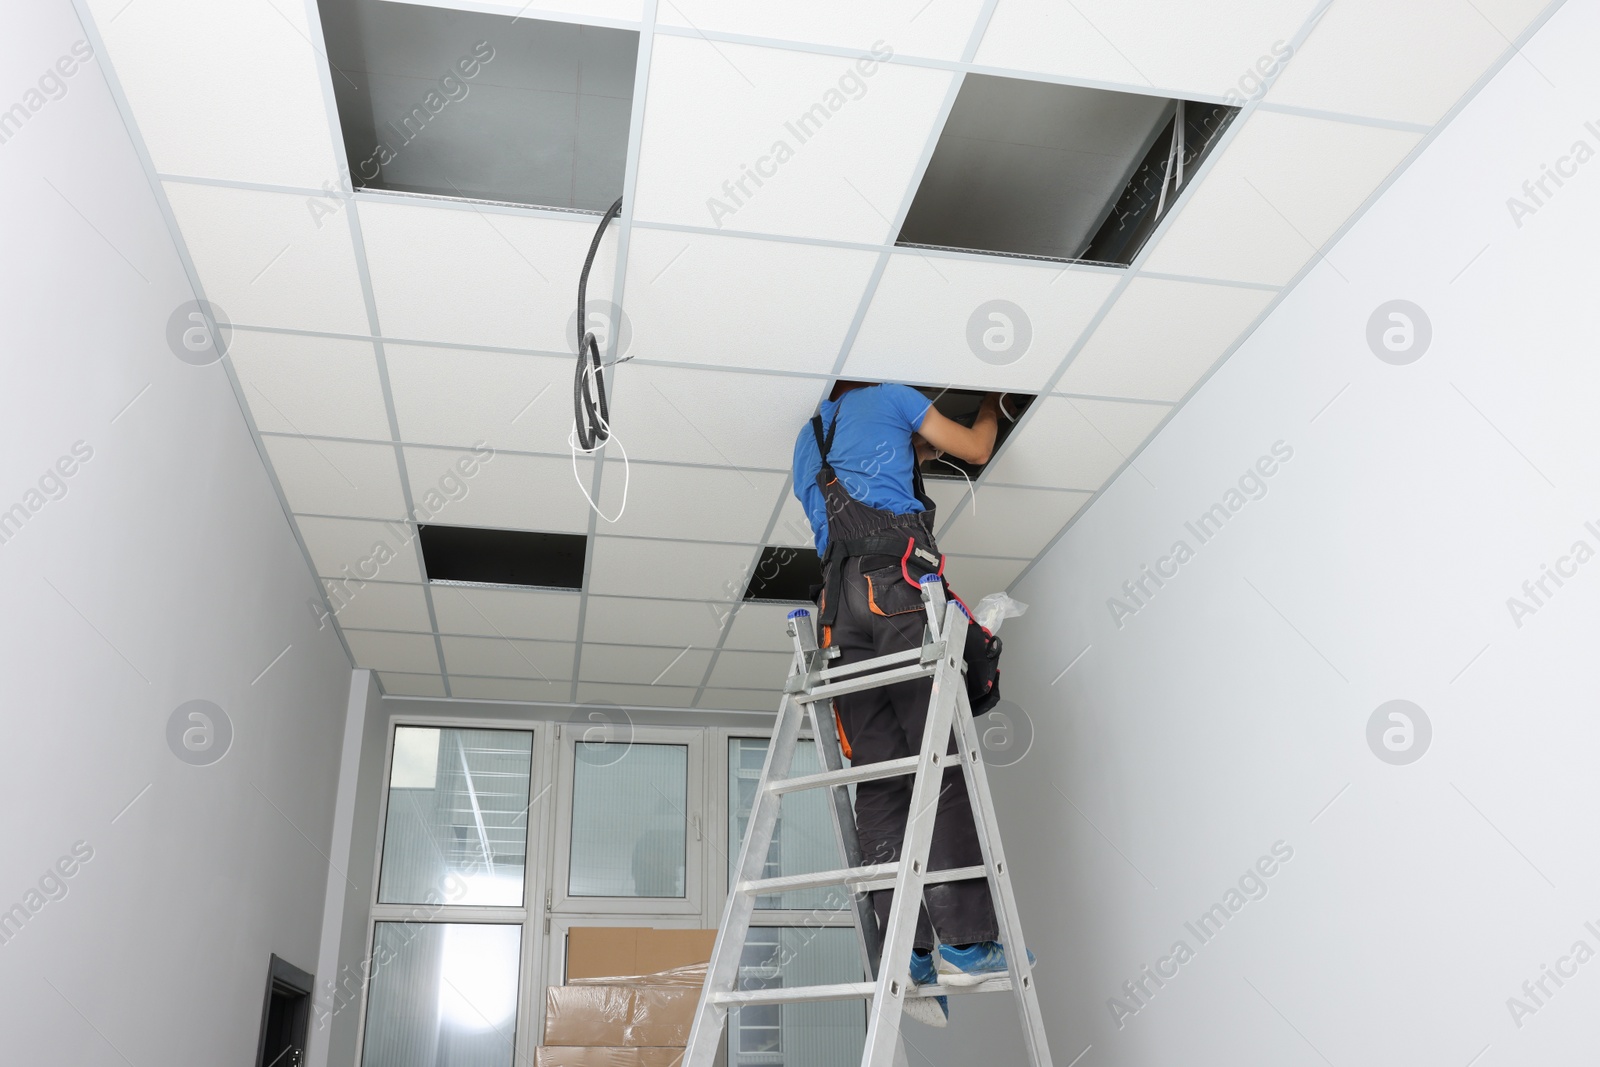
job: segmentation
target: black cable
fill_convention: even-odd
[[[578,360],[576,367],[574,401],[575,425],[579,449],[591,452],[609,438],[609,412],[598,342],[593,331],[587,329],[586,304],[587,280],[604,232],[610,221],[619,215],[623,200],[620,196],[603,216],[595,233],[580,275],[577,299]],[[594,383],[594,394],[589,391],[589,380],[592,376]],[[619,329],[621,324],[613,323],[613,329]]]

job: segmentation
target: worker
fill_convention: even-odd
[[[926,619],[918,578],[942,570],[943,561],[934,539],[935,505],[923,492],[920,464],[946,453],[980,466],[989,460],[996,441],[1001,395],[986,395],[970,428],[943,415],[917,390],[905,385],[841,382],[795,441],[793,484],[812,528],[825,579],[818,600],[823,646],[840,650],[833,667],[922,646]],[[987,882],[976,879],[927,886],[915,936],[910,978],[918,984],[970,985],[1008,970]],[[836,723],[845,755],[856,766],[919,755],[931,692],[932,678],[921,678],[835,698]],[[896,776],[857,784],[854,817],[865,863],[897,862],[906,829],[913,778]],[[944,771],[928,863],[929,871],[982,865],[984,858],[959,764]],[[946,998],[907,998],[905,1013],[934,1026],[949,1019]],[[887,927],[892,891],[871,894],[880,929]]]

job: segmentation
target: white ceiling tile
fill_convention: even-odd
[[[423,586],[372,581],[359,584],[328,580],[324,582],[339,625],[347,628],[408,631],[430,633],[434,630],[428,614],[426,593]]]
[[[555,681],[570,679],[575,648],[572,643],[522,640],[518,639],[451,636],[441,637],[447,671],[453,676],[457,674],[525,678]]]
[[[376,519],[403,519],[406,513],[394,447],[387,445],[266,435],[262,440],[291,509],[297,512]]]
[[[568,681],[543,681],[535,679],[462,677],[452,675],[451,680],[451,692],[454,697],[464,699],[521,701],[526,702],[569,702],[572,684]]]
[[[1008,260],[935,256],[903,251],[892,256],[843,370],[844,378],[903,381],[955,387],[1039,392],[1116,285],[1119,274]],[[1024,321],[1008,310],[984,306],[1002,299],[1020,308]]]
[[[385,355],[401,438],[407,442],[466,447],[482,441],[497,449],[569,455],[568,437],[572,427],[572,359],[560,357],[386,344]]]
[[[701,541],[719,541],[752,544],[760,542],[788,477],[782,474],[725,468],[632,464],[628,475],[626,507],[622,507],[623,465],[617,460],[607,460],[600,501],[607,518],[623,513],[616,523],[600,523],[600,532],[622,536],[652,536]]]
[[[443,678],[438,675],[409,674],[386,672],[380,672],[378,676],[385,694],[390,696],[445,697]]]
[[[815,548],[814,534],[797,497],[793,493],[792,488],[785,491],[779,518],[768,540],[770,544],[796,547]]]
[[[677,641],[702,647],[712,646],[718,641],[732,605],[719,603],[657,600],[590,595],[585,604],[584,641],[649,645],[669,645]]]
[[[341,596],[347,599],[359,597],[365,585],[363,578],[382,581],[420,583],[423,579],[413,527],[406,524],[297,515],[295,521],[319,575],[340,580]]]
[[[1073,361],[1057,385],[1060,392],[1166,401],[1179,401],[1251,325],[1277,293],[1269,290],[1190,283],[1140,277],[1134,279]]]
[[[384,336],[576,353],[575,327],[569,339],[568,324],[575,317],[576,283],[599,217],[586,215],[557,218],[483,210],[470,204],[439,207],[363,200],[358,205],[380,326]],[[604,240],[589,278],[590,301],[606,298],[613,289],[616,240],[614,227]]]
[[[1079,509],[1091,494],[1083,492],[987,486],[980,490],[982,497],[976,517],[965,510],[938,538],[942,550],[952,554],[997,555],[1033,558]]]
[[[990,465],[988,478],[1000,483],[1097,490],[1146,439],[1171,408],[1163,405],[1048,396],[1034,405],[1022,427],[1009,439],[1002,455]],[[984,491],[979,489],[978,503],[981,514]]]
[[[909,56],[959,59],[983,7],[982,0],[935,0],[931,3],[860,4],[847,0],[813,0],[804,4],[760,4],[728,2],[724,0],[668,0],[657,9],[658,24],[856,49],[866,53],[875,48]]]
[[[1044,0],[1000,0],[974,61],[981,65],[1054,74],[1070,78],[1126,84],[1131,89],[1155,89],[1247,97],[1257,85],[1245,78],[1262,60],[1270,64],[1307,19],[1315,6],[1312,0],[1235,0],[1226,4],[1176,4],[1152,0],[1080,0],[1065,4]]]
[[[655,686],[608,683],[580,682],[577,687],[578,701],[583,702],[595,702],[648,707],[686,707],[691,706],[697,687]]]
[[[1415,146],[1421,136],[1416,133],[1257,110],[1197,187],[1143,263],[1143,269],[1154,272],[1282,285],[1290,281]],[[1331,257],[1337,267],[1337,251]]]
[[[303,196],[168,181],[162,184],[206,296],[229,323],[364,335],[370,332],[350,229],[343,221],[314,220]]]
[[[764,604],[748,603],[741,604],[731,623],[724,644],[724,649],[757,651],[790,652],[793,648],[793,640],[788,636],[786,628],[788,613],[799,608],[805,608],[815,614],[815,610],[799,604]]]
[[[587,531],[589,509],[574,477],[571,458],[496,453],[483,460],[467,451],[409,446],[404,449],[414,505],[418,520],[449,525],[580,533]],[[579,469],[587,477],[592,464],[580,463]]]
[[[796,437],[816,409],[823,385],[815,379],[683,368],[632,365],[619,368],[611,404],[612,424],[632,458],[665,462],[710,464],[732,468],[790,469]]]
[[[580,681],[636,684],[646,687],[658,685],[668,687],[679,686],[698,687],[712,654],[711,649],[694,647],[664,648],[627,645],[611,645],[586,642],[582,649],[579,667]]]
[[[1025,559],[1005,559],[955,555],[946,557],[945,576],[951,587],[974,610],[983,596],[1006,589],[1030,561]]]
[[[946,71],[875,63],[870,78],[858,75],[854,59],[678,37],[655,38],[634,214],[641,219],[744,231],[878,243],[885,240],[904,199],[953,75]]]
[[[440,632],[449,634],[576,641],[580,594],[496,588],[479,588],[434,584],[432,589],[435,614]]]
[[[355,667],[388,672],[415,673],[438,673],[439,667],[434,636],[426,634],[388,633],[345,629],[344,635],[355,661]]]
[[[936,477],[924,477],[924,492],[936,504],[937,515],[941,521],[968,507],[970,484],[967,479],[957,476],[952,478]]]
[[[630,350],[642,359],[827,374],[831,371],[877,259],[875,252],[759,239],[638,228],[633,231],[624,301],[633,340]]]
[[[707,688],[703,693],[697,705],[703,709],[756,711],[763,712],[776,712],[779,703],[777,694],[769,690],[714,688]]]
[[[290,334],[235,330],[227,349],[258,428],[266,432],[389,440],[390,431],[373,342]]]
[[[770,706],[776,709],[777,703],[792,666],[793,655],[773,652],[725,651],[720,653],[706,684],[719,687],[763,689],[771,695]]]
[[[1266,96],[1270,102],[1427,124],[1435,124],[1491,64],[1544,5],[1543,0],[1409,0],[1402,4],[1383,3],[1378,0],[1341,0],[1328,11]]]
[[[697,543],[597,536],[593,541],[588,589],[601,594],[731,602],[741,599],[756,553],[749,544]]]
[[[335,157],[336,134],[332,131],[322,85],[324,59],[309,41],[320,38],[321,28],[308,23],[314,6],[281,0],[249,4],[217,4],[194,0],[141,0],[136,6],[119,0],[90,0],[90,6],[157,172],[320,189],[326,181],[338,188],[342,160]],[[299,211],[309,220],[312,209],[302,202]]]

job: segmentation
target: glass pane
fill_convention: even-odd
[[[688,748],[680,745],[585,741],[576,743],[568,894],[572,896],[685,898],[687,766]]]
[[[381,922],[375,925],[373,960],[362,1067],[510,1067],[514,1056],[521,928],[515,925],[403,923]]]
[[[522,904],[528,817],[532,733],[520,731],[396,727],[378,899],[383,903],[518,906]]]
[[[782,796],[779,817],[762,877],[799,874],[838,868],[843,862],[829,813],[827,792],[820,790],[806,790]],[[730,887],[736,871],[768,746],[768,739],[735,738],[729,741],[728,822],[728,856]],[[848,903],[840,887],[788,891],[758,898],[756,907],[807,910],[817,908],[837,911]],[[814,741],[799,741],[790,773],[798,776],[822,771]]]
[[[729,1067],[833,1067],[838,1064],[859,1062],[865,1039],[866,1007],[862,1001],[747,1007],[730,1011]],[[862,981],[864,974],[854,928],[794,928],[756,927],[751,929],[740,965],[740,989],[761,989]]]

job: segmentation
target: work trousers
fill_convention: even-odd
[[[853,765],[863,765],[920,754],[932,684],[929,677],[839,696],[834,700]],[[890,616],[873,612],[868,578],[878,585],[880,599],[887,582],[903,582],[899,568],[862,571],[862,563],[874,557],[852,557],[844,561],[843,595],[829,637],[841,655],[829,664],[834,667],[922,646],[927,615],[921,607]],[[932,950],[935,940],[951,946],[999,939],[997,923],[986,880],[978,879],[926,886],[915,939],[917,949]],[[907,826],[914,777],[903,775],[857,784],[854,815],[865,864],[897,862]],[[943,774],[927,870],[931,871],[982,865],[983,859],[963,772],[956,760]],[[887,927],[893,892],[884,889],[871,894],[881,930]],[[948,752],[957,752],[953,737]]]

